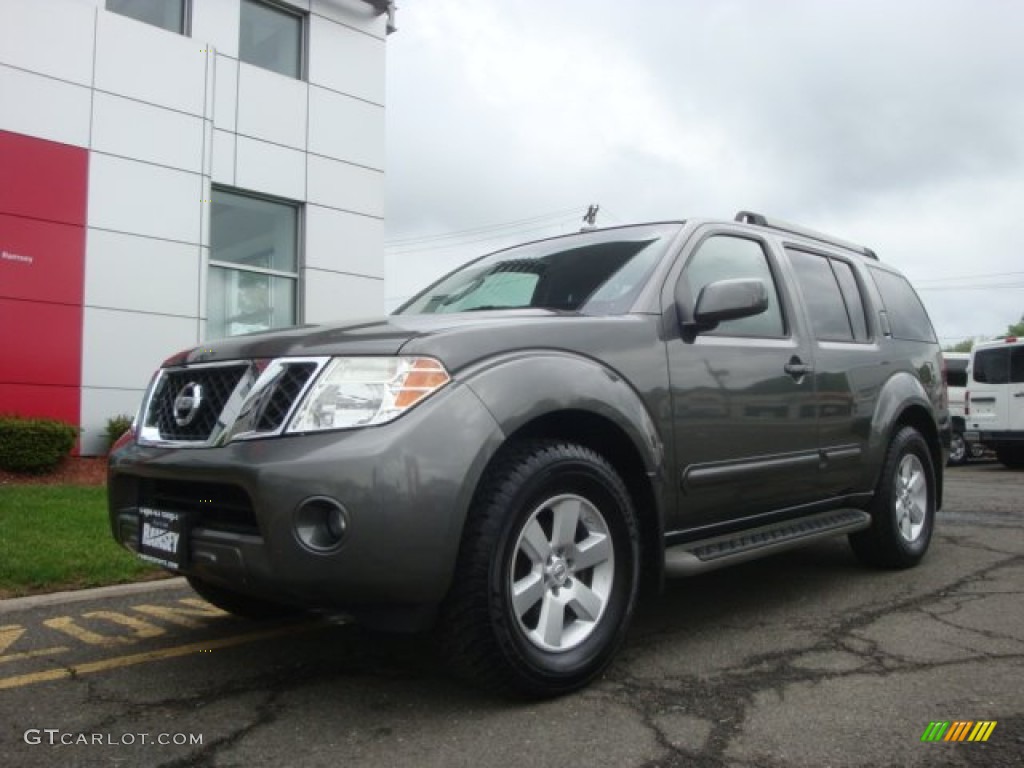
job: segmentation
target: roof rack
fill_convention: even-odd
[[[751,224],[779,231],[797,235],[810,239],[836,246],[858,253],[877,261],[878,257],[872,249],[797,225],[773,218],[770,219],[762,214],[748,211],[739,211],[734,218],[736,222]]]

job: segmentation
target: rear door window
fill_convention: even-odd
[[[1010,348],[1000,347],[975,351],[973,367],[973,378],[975,382],[991,384],[1007,384],[1010,380]]]

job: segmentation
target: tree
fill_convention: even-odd
[[[1009,336],[1018,336],[1016,337],[1024,336],[1024,314],[1022,314],[1021,319],[1016,324],[1008,325],[1006,335]]]
[[[973,339],[967,339],[952,345],[943,348],[943,352],[967,353],[971,351],[973,347],[974,341]]]

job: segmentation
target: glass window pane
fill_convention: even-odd
[[[242,61],[295,78],[301,78],[302,17],[279,8],[252,0],[242,0],[241,4],[239,57]]]
[[[766,286],[769,298],[769,307],[763,314],[720,323],[712,333],[738,336],[779,337],[785,334],[784,325],[776,285],[764,251],[758,242],[737,237],[717,236],[704,241],[688,263],[684,275],[695,303],[702,288],[709,283],[727,279],[761,279]]]
[[[1010,354],[1011,358],[1010,365],[1010,383],[1024,383],[1024,346],[1015,346],[1010,348]]]
[[[893,336],[900,339],[930,342],[935,342],[936,338],[926,310],[909,282],[903,276],[871,267],[870,272],[880,292],[887,311]]]
[[[297,240],[298,212],[296,206],[239,195],[214,189],[211,222],[211,260],[287,272],[297,272]]]
[[[810,318],[815,338],[822,340],[853,341],[853,335],[845,304],[836,278],[826,257],[805,252],[787,249],[789,257],[795,271]]]
[[[1009,348],[997,348],[976,351],[973,360],[973,377],[975,381],[980,383],[1001,384],[1009,383],[1010,363]]]
[[[106,0],[106,10],[125,16],[180,34],[184,33],[185,0]]]
[[[865,308],[858,284],[851,265],[845,262],[832,259],[831,263],[845,300],[848,314],[853,328],[855,341],[867,341],[868,337]]]
[[[206,338],[213,339],[295,325],[295,305],[296,279],[287,278],[223,267],[211,267],[207,292],[208,312]]]

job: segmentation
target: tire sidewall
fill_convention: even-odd
[[[546,686],[574,688],[600,671],[611,659],[624,636],[635,604],[639,569],[636,524],[628,496],[615,474],[601,462],[581,457],[568,458],[564,456],[548,457],[544,466],[526,478],[514,494],[500,534],[489,574],[490,611],[498,642],[503,652],[522,670]],[[521,532],[534,511],[546,500],[568,492],[585,498],[599,510],[608,528],[615,559],[613,588],[598,626],[579,646],[564,652],[545,651],[537,647],[525,636],[512,607],[509,573]]]
[[[936,489],[935,473],[930,452],[926,442],[917,431],[911,428],[906,428],[898,433],[892,444],[882,481],[884,485],[881,497],[884,513],[880,522],[883,527],[882,534],[909,560],[918,560],[927,552],[933,532],[935,517]],[[919,460],[925,474],[927,490],[927,502],[923,527],[918,537],[912,542],[905,539],[900,531],[896,511],[896,498],[895,489],[899,468],[904,457],[911,453]]]

